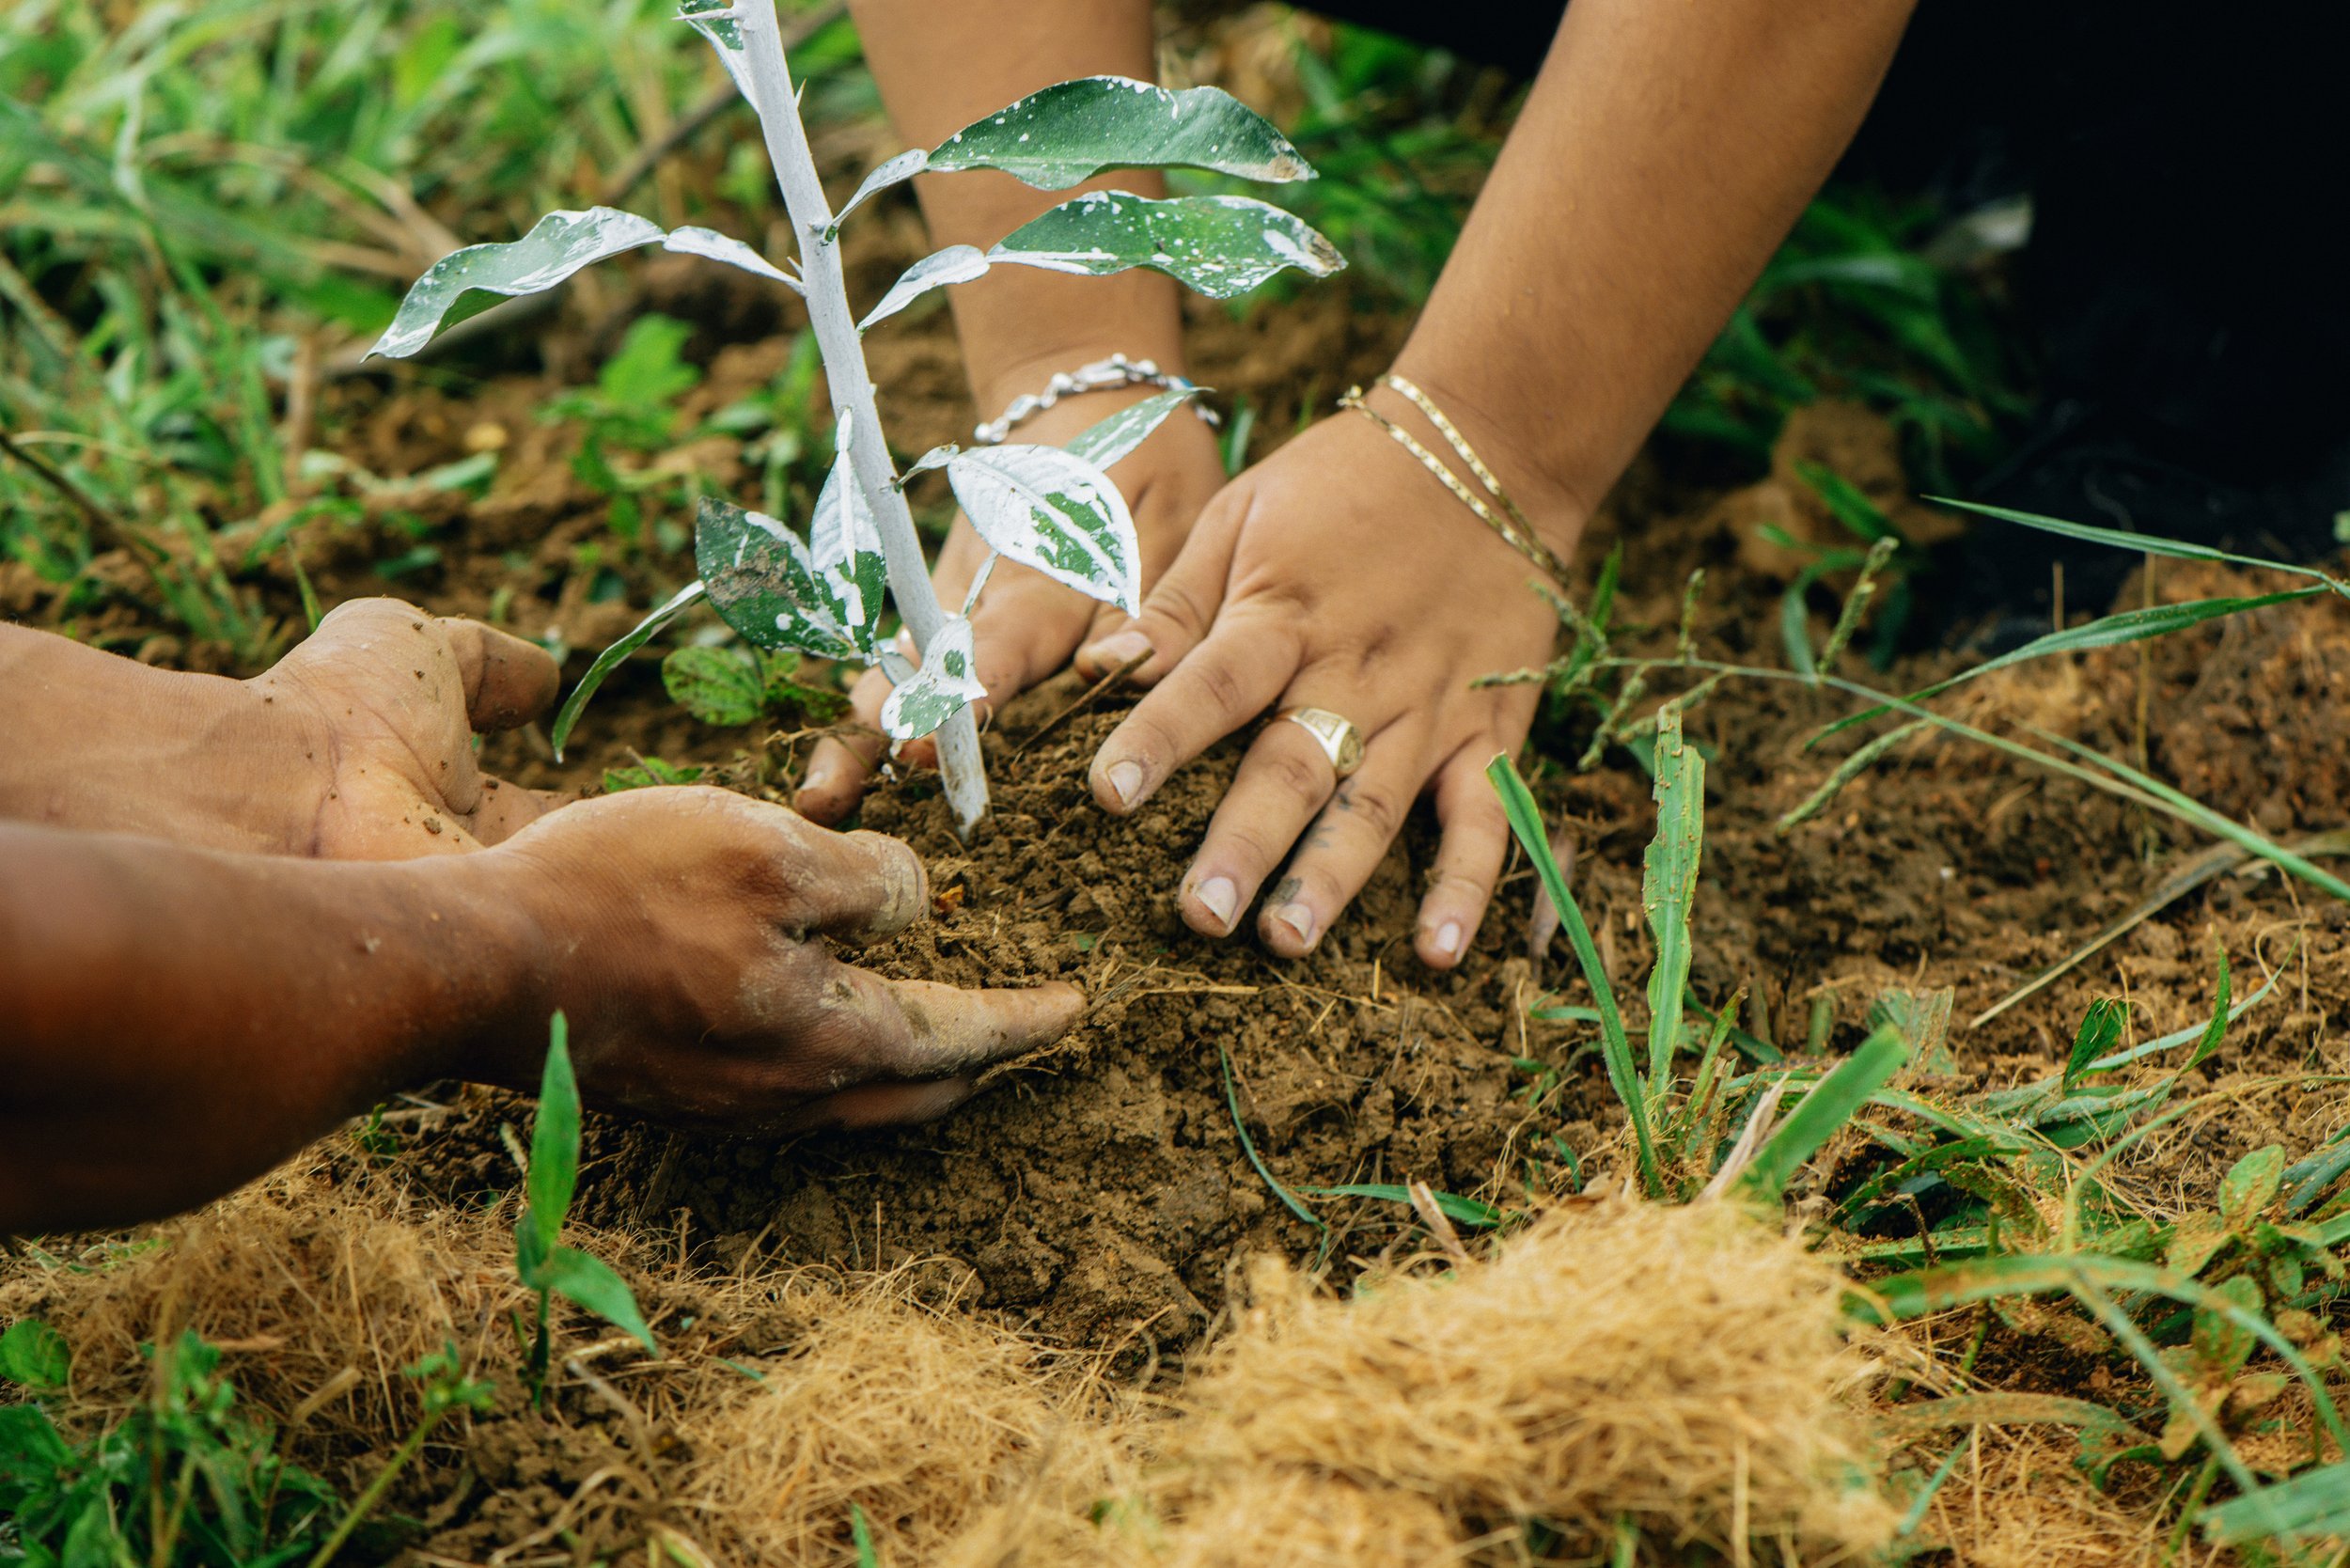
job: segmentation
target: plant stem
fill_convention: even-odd
[[[308,1568],[326,1568],[356,1529],[381,1502],[395,1479],[417,1454],[441,1418],[439,1414],[428,1412],[352,1504],[330,1536],[309,1560]]]
[[[801,121],[773,0],[740,0],[732,8],[744,38],[744,87],[757,114],[797,243],[810,323],[822,358],[837,418],[851,419],[851,467],[879,528],[890,588],[918,651],[926,649],[947,619],[932,587],[919,539],[891,463],[847,290],[831,211]],[[966,705],[936,733],[942,780],[961,829],[966,833],[987,809],[987,789],[972,710]]]

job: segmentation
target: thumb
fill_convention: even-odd
[[[1080,673],[1098,680],[1148,654],[1146,662],[1132,673],[1138,683],[1152,684],[1204,638],[1221,606],[1235,547],[1249,504],[1230,486],[1212,501],[1177,557],[1143,603],[1141,614],[1080,649],[1074,662]]]
[[[550,654],[539,645],[471,619],[442,619],[437,623],[446,636],[462,682],[469,722],[476,731],[491,732],[513,729],[544,714],[551,708],[560,688],[560,670]]]

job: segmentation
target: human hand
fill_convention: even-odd
[[[1471,688],[1476,677],[1544,662],[1557,626],[1554,613],[1528,585],[1534,570],[1368,418],[1337,416],[1313,427],[1217,494],[1136,623],[1080,651],[1078,667],[1101,674],[1151,651],[1138,678],[1156,684],[1098,750],[1090,774],[1097,801],[1115,813],[1132,812],[1179,766],[1276,705],[1323,707],[1355,723],[1366,745],[1360,770],[1341,783],[1317,741],[1299,724],[1274,722],[1255,740],[1180,887],[1183,917],[1202,934],[1228,935],[1285,855],[1288,870],[1266,896],[1259,933],[1280,957],[1308,953],[1374,870],[1417,795],[1432,792],[1444,835],[1418,917],[1415,949],[1432,966],[1455,965],[1474,936],[1507,853],[1508,823],[1482,771],[1496,751],[1515,751],[1529,729],[1539,687]],[[1553,544],[1571,540],[1580,522],[1544,498]]]
[[[973,615],[977,675],[989,692],[980,715],[1061,668],[1079,646],[1125,623],[1123,613],[1024,567],[999,561]],[[1126,459],[1108,469],[1135,516],[1145,589],[1172,563],[1202,508],[1224,481],[1214,435],[1199,418],[1178,410]],[[891,685],[876,669],[863,676],[853,692],[855,730],[819,743],[794,802],[799,809],[819,823],[838,823],[853,811],[885,745],[878,715]],[[1158,392],[1147,384],[1067,399],[1019,426],[1012,440],[1061,446],[1107,416]],[[989,550],[960,513],[932,572],[941,603],[958,608]],[[925,764],[934,758],[934,745],[926,737],[906,745],[905,760]]]
[[[931,1120],[968,1096],[984,1067],[1046,1044],[1076,1022],[1083,999],[1073,986],[969,992],[932,982],[885,980],[837,959],[822,938],[857,945],[901,931],[929,911],[921,861],[904,843],[871,833],[832,834],[782,808],[713,788],[654,788],[586,802],[551,814],[468,863],[532,922],[546,988],[521,1011],[539,1022],[559,1006],[572,1021],[574,1058],[588,1103],[665,1122],[747,1133]],[[543,1027],[494,1060],[452,1070],[520,1089],[537,1082]]]

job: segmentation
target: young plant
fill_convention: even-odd
[[[1172,391],[1120,412],[1063,448],[1020,444],[933,450],[901,476],[891,459],[861,345],[863,333],[933,289],[972,280],[1004,264],[1095,276],[1147,266],[1217,299],[1237,295],[1287,269],[1324,276],[1343,264],[1334,246],[1299,218],[1259,201],[1222,195],[1148,199],[1120,192],[1089,193],[1051,209],[988,249],[952,245],[916,263],[862,318],[849,300],[839,252],[839,225],[872,196],[924,172],[1000,169],[1041,190],[1065,190],[1110,167],[1179,166],[1274,182],[1309,178],[1312,170],[1277,129],[1217,88],[1169,91],[1127,78],[1095,77],[1052,86],[966,127],[935,149],[901,153],[877,167],[836,212],[822,188],[786,61],[773,0],[682,0],[683,18],[705,37],[759,118],[799,254],[789,273],[740,242],[697,227],[669,230],[612,208],[550,213],[518,242],[470,246],[440,260],[413,288],[373,352],[401,357],[502,297],[544,291],[595,260],[653,244],[736,266],[802,295],[822,359],[836,420],[837,457],[802,540],[772,518],[713,496],[702,499],[695,536],[700,578],[597,660],[556,724],[557,747],[602,676],[702,598],[753,645],[879,666],[895,684],[882,721],[895,740],[937,733],[942,783],[965,829],[986,812],[987,795],[970,704],[984,693],[974,676],[970,612],[989,573],[983,565],[963,607],[949,614],[933,593],[902,487],[911,474],[941,467],[965,513],[993,552],[1131,613],[1140,608],[1138,544],[1128,506],[1104,473],[1190,395]],[[891,594],[920,660],[901,657],[883,635],[884,590]]]
[[[526,1205],[516,1230],[517,1272],[525,1285],[538,1294],[537,1325],[525,1372],[535,1401],[542,1390],[551,1356],[550,1296],[558,1294],[636,1338],[648,1355],[658,1355],[657,1346],[627,1285],[604,1262],[581,1250],[557,1245],[560,1231],[576,1192],[581,1133],[581,1105],[568,1050],[568,1021],[559,1011],[554,1016],[525,1178]]]

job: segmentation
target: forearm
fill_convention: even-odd
[[[459,1075],[499,1081],[521,1075],[509,1061],[524,1038],[542,1039],[545,1021],[534,934],[494,888],[489,855],[393,864],[333,863],[196,851],[138,839],[0,825],[0,1234],[117,1222],[182,1208],[230,1188],[403,1086]]]
[[[273,695],[235,681],[150,668],[48,633],[0,623],[0,820],[89,830],[134,832],[217,848],[265,853],[295,853],[291,824],[305,818],[306,803],[289,795],[284,762],[302,752],[295,737],[305,716],[279,708]]]
[[[1657,6],[1647,0],[1574,0],[1528,102],[1397,368],[1424,384],[1469,430],[1498,437],[1491,460],[1558,548],[1568,548],[1849,141],[1875,91],[1913,8],[1908,0],[1831,0],[1794,7],[1764,0]]]
[[[931,148],[980,117],[1053,83],[1088,75],[1119,74],[1150,81],[1156,73],[1150,0],[965,0],[945,7],[927,0],[852,0],[868,59],[898,132],[910,144]],[[987,418],[1020,393],[1036,391],[1051,373],[1119,351],[1177,371],[1183,364],[1178,289],[1171,279],[1141,269],[1104,278],[1075,277],[1009,266],[952,290],[950,297],[976,400]],[[1149,170],[1120,170],[1066,192],[1042,192],[992,170],[922,177],[916,186],[935,243],[990,245],[1024,223],[1082,191],[1117,188],[1150,197],[1165,195],[1164,180]]]

